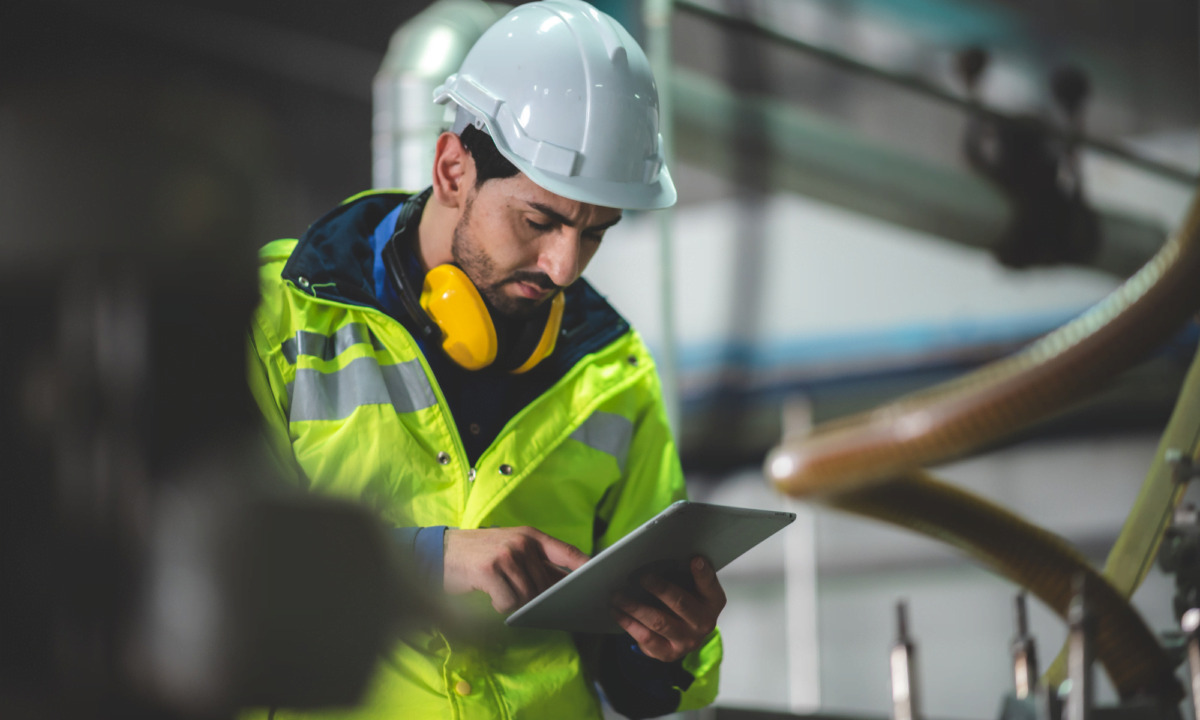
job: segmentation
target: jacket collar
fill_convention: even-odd
[[[376,254],[372,240],[381,222],[413,195],[396,191],[379,191],[354,197],[331,211],[311,225],[301,237],[283,269],[281,277],[310,295],[335,302],[374,308],[407,325],[407,317],[395,314],[377,295],[375,277]],[[551,383],[563,375],[583,357],[606,346],[629,331],[631,325],[582,277],[564,290],[565,306],[561,333],[553,353],[529,373]]]
[[[336,302],[370,307],[386,312],[376,296],[374,284],[374,252],[370,239],[376,228],[385,217],[409,197],[408,193],[392,192],[378,192],[355,197],[332,210],[311,225],[301,237],[283,269],[281,276],[309,295]]]

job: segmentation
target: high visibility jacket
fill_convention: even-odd
[[[575,363],[553,386],[512,418],[472,468],[440,388],[414,338],[398,321],[377,308],[342,299],[336,292],[323,292],[319,278],[286,277],[285,266],[298,241],[281,239],[261,249],[261,304],[252,319],[248,354],[249,382],[277,457],[299,484],[313,491],[364,502],[395,527],[446,525],[463,529],[529,525],[594,555],[686,494],[677,453],[667,422],[653,359],[633,329]],[[321,715],[363,718],[601,718],[593,683],[569,632],[509,628],[479,592],[485,629],[465,640],[431,628],[406,637],[381,661],[362,707]],[[684,659],[683,666],[695,679],[679,692],[679,710],[706,706],[716,695],[722,649],[716,629],[704,646]],[[404,198],[385,198],[380,213]]]

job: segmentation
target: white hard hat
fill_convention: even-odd
[[[647,58],[636,42],[619,23],[582,0],[546,0],[516,7],[484,33],[467,54],[459,70],[434,91],[435,103],[453,103],[456,116],[454,133],[471,123],[489,133],[499,151],[539,186],[566,198],[602,206],[627,209],[658,209],[674,205],[677,195],[665,163],[659,121],[657,90]]]

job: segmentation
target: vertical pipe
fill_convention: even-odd
[[[498,3],[486,3],[481,0],[438,0],[396,30],[373,84],[372,182],[374,188],[397,188],[418,191],[429,185],[437,138],[448,124],[444,118],[445,108],[432,102],[433,90],[458,69],[471,47],[487,29],[511,7]]]
[[[796,714],[816,713],[820,707],[820,679],[816,547],[816,515],[812,505],[788,498],[784,508],[796,513],[796,520],[785,529],[785,609],[787,640],[786,648],[789,710]],[[784,441],[797,440],[810,434],[813,424],[813,407],[807,396],[797,394],[789,397],[784,402],[781,420]]]
[[[897,641],[891,650],[890,659],[893,711],[892,716],[893,720],[920,720],[919,694],[915,658],[915,647],[909,635],[908,628],[907,608],[905,602],[901,601],[896,605],[897,619]]]
[[[1181,626],[1187,637],[1187,657],[1190,680],[1190,685],[1194,714],[1194,718],[1200,718],[1200,634],[1200,608],[1191,608],[1182,615]]]
[[[1013,655],[1015,694],[1018,699],[1027,699],[1036,689],[1038,674],[1038,666],[1035,643],[1029,632],[1028,625],[1026,593],[1022,592],[1016,596],[1015,604],[1017,633],[1013,643]]]
[[[673,210],[665,209],[658,212],[662,338],[658,366],[666,409],[672,430],[678,441],[680,430],[680,406],[674,309]],[[659,124],[667,167],[674,169],[673,142],[671,24],[674,0],[645,0],[643,10],[649,59],[658,90],[659,106]]]
[[[816,516],[813,506],[788,498],[784,507],[796,514],[796,520],[785,529],[785,585],[787,649],[788,709],[795,714],[809,714],[817,712],[820,706],[820,654],[819,641],[816,550]]]
[[[1068,618],[1070,626],[1068,638],[1068,672],[1070,687],[1064,716],[1065,720],[1089,720],[1094,701],[1094,629],[1095,619],[1089,604],[1086,576],[1081,573],[1074,578],[1074,594],[1069,607]]]

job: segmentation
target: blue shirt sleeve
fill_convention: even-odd
[[[599,677],[600,684],[613,709],[632,720],[661,716],[675,712],[679,705],[681,690],[686,690],[694,680],[692,674],[683,669],[682,660],[668,663],[646,656],[628,635],[605,635],[601,643]]]
[[[444,575],[444,534],[447,526],[434,526],[430,527],[416,527],[396,528],[392,530],[393,537],[401,549],[413,563],[421,577],[433,589],[440,590],[443,585]]]

